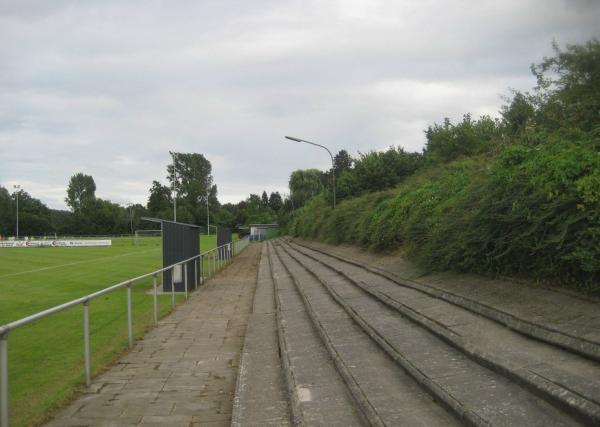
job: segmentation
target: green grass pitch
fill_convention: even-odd
[[[136,246],[132,238],[112,239],[112,247],[48,248],[0,248],[0,325],[69,301],[125,280],[161,268],[160,238],[144,238]],[[9,356],[10,425],[16,426],[36,424],[44,420],[50,413],[72,397],[83,383],[83,311],[80,305],[10,332],[8,340]],[[97,374],[110,365],[127,347],[126,291],[122,289],[106,295],[90,302],[90,332],[93,374]],[[134,336],[138,338],[153,325],[151,279],[132,286]],[[171,296],[159,295],[159,316],[163,316],[171,310]],[[216,236],[201,236],[201,252],[215,247]]]

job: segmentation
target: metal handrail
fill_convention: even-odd
[[[175,301],[174,270],[176,266],[184,265],[184,276],[185,298],[188,299],[188,264],[193,261],[199,264],[195,270],[195,287],[214,276],[218,271],[230,262],[233,257],[241,252],[249,243],[249,239],[243,238],[217,247],[173,264],[116,284],[87,295],[0,326],[0,427],[9,427],[8,406],[8,336],[10,331],[80,304],[83,306],[84,358],[85,382],[88,388],[91,384],[91,366],[89,336],[89,303],[94,299],[122,288],[127,288],[127,308],[129,348],[133,348],[133,322],[131,306],[131,286],[137,282],[148,278],[153,277],[153,297],[154,325],[158,324],[157,278],[160,273],[171,270],[171,283],[172,305],[174,309]],[[207,275],[204,274],[204,268],[205,260],[207,260]]]

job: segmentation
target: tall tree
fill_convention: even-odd
[[[553,45],[555,56],[546,58],[538,65],[532,65],[531,69],[537,80],[536,92],[538,101],[538,123],[551,129],[562,127],[577,127],[585,131],[596,129],[600,120],[600,41],[595,38],[582,45],[567,45],[563,51],[555,42]]]
[[[206,199],[208,198],[211,211],[218,208],[218,200],[216,199],[217,187],[213,183],[213,178],[211,174],[212,168],[211,164],[202,154],[196,153],[172,153],[174,160],[174,164],[168,165],[167,169],[168,173],[167,177],[173,187],[174,184],[177,195],[177,200],[182,200],[182,205],[193,215],[195,222],[202,223],[206,221]]]
[[[275,211],[276,212],[278,212],[283,206],[283,200],[279,192],[273,192],[270,194],[269,201],[269,207]]]
[[[297,170],[293,172],[290,177],[289,184],[290,191],[293,202],[296,208],[301,207],[309,199],[320,193],[324,189],[323,180],[323,173],[317,169],[307,169],[305,170]]]
[[[345,149],[341,149],[334,157],[334,165],[336,177],[340,176],[344,170],[349,170],[352,166],[353,160],[352,158]]]
[[[15,229],[14,224],[16,221],[15,207],[13,207],[13,200],[8,190],[0,185],[0,236],[13,235],[15,231],[13,230]]]
[[[154,180],[150,189],[150,193],[147,205],[147,208],[150,215],[164,219],[168,217],[168,213],[171,208],[172,199],[171,196],[171,191],[168,187],[163,185],[159,181]]]
[[[86,202],[95,199],[96,186],[92,176],[86,175],[80,172],[71,177],[70,180],[67,191],[67,196],[65,200],[68,206],[75,212],[80,211]]]
[[[263,191],[261,198],[261,203],[263,207],[268,207],[269,205],[269,199],[266,191]]]

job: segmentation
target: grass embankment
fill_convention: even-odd
[[[0,250],[0,325],[80,297],[119,282],[160,268],[162,264],[160,238],[145,238],[138,246],[129,238],[113,239],[112,247],[62,248],[12,248]],[[77,306],[9,333],[9,380],[11,425],[18,426],[38,423],[72,396],[83,382],[83,355],[82,308]],[[93,374],[100,372],[112,363],[127,347],[126,291],[120,290],[94,300],[90,304],[90,327]],[[151,279],[134,285],[132,289],[134,334],[138,338],[153,325],[152,298],[148,291],[152,285]],[[159,295],[159,315],[163,316],[171,310],[170,295]],[[202,252],[215,247],[216,236],[201,236]]]
[[[472,157],[422,169],[393,190],[373,193],[345,200],[334,210],[322,196],[316,197],[296,213],[289,230],[293,235],[335,243],[350,243],[376,250],[404,249],[407,255],[427,270],[453,270],[497,274],[520,275],[594,291],[600,291],[600,159],[598,142],[565,143],[550,140],[546,145],[531,147],[516,145],[508,146],[497,156]]]

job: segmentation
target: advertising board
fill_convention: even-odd
[[[19,240],[17,241],[0,241],[0,248],[14,248],[37,247],[88,247],[109,246],[113,245],[111,240],[25,240]]]

